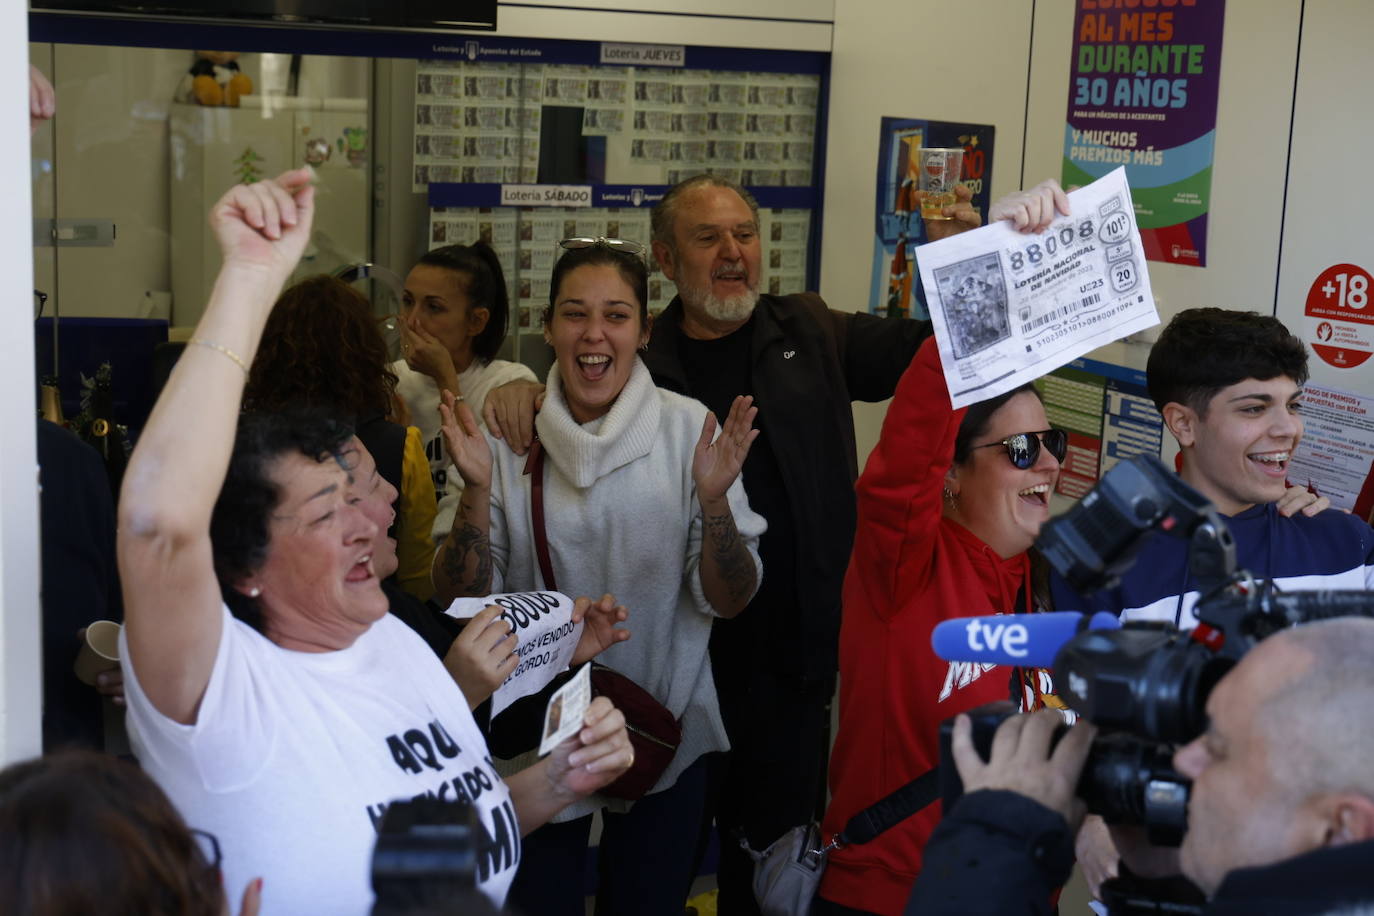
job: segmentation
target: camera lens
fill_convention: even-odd
[[[1100,815],[1110,823],[1132,823],[1145,825],[1151,842],[1157,845],[1179,845],[1186,828],[1186,814],[1190,782],[1172,768],[1172,754],[1166,746],[1143,742],[1126,734],[1116,733],[1095,739],[1080,779],[1077,792],[1092,813]]]
[[[1054,670],[1055,682],[1067,704],[1101,728],[1127,731],[1162,743],[1183,743],[1191,740],[1205,728],[1205,699],[1212,688],[1233,662],[1220,658],[1172,628],[1137,624],[1116,631],[1091,631],[1078,636],[1059,651]]]

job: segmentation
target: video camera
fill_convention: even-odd
[[[1273,584],[1236,569],[1235,543],[1215,508],[1153,457],[1139,456],[1114,466],[1073,509],[1045,524],[1036,544],[1051,566],[1084,596],[1114,586],[1130,567],[1147,538],[1157,531],[1189,541],[1188,567],[1201,587],[1192,631],[1157,622],[1118,622],[1110,615],[1041,614],[953,620],[940,624],[932,638],[938,654],[952,660],[1052,666],[1058,697],[1104,732],[1095,740],[1077,790],[1089,809],[1111,823],[1142,824],[1155,845],[1178,845],[1184,835],[1190,782],[1172,768],[1172,748],[1196,738],[1206,727],[1206,698],[1219,680],[1257,642],[1285,627],[1318,619],[1374,613],[1374,597],[1363,591],[1276,592]],[[942,784],[946,807],[963,790],[948,754],[949,726],[942,726]],[[974,746],[987,758],[993,733],[1005,715],[974,716]],[[956,637],[964,650],[985,645],[974,638],[977,629],[991,633],[997,620],[1000,653],[949,653]]]

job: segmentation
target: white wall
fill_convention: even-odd
[[[1307,0],[1303,25],[1301,64],[1297,77],[1297,113],[1294,125],[1277,313],[1292,331],[1312,343],[1316,322],[1304,318],[1305,299],[1314,279],[1328,267],[1348,262],[1374,272],[1374,247],[1371,243],[1371,214],[1374,210],[1374,187],[1367,177],[1371,151],[1374,147],[1374,118],[1369,114],[1368,95],[1374,84],[1374,61],[1369,40],[1374,33],[1374,6],[1366,0]],[[1374,395],[1374,358],[1354,368],[1336,368],[1313,356],[1310,362],[1315,383]],[[1362,313],[1374,311],[1367,301]]]
[[[875,179],[882,116],[990,123],[996,128],[992,194],[996,197],[1019,187],[1032,7],[1023,0],[921,0],[915,3],[884,0],[851,0],[837,4],[832,61],[821,264],[821,293],[835,309],[867,310],[874,234]],[[855,416],[861,466],[877,438],[887,402],[877,405],[855,404]],[[934,30],[946,35],[948,40],[922,40]]]
[[[791,19],[831,22],[835,14],[835,0],[754,0],[744,9],[737,0],[598,0],[596,6],[601,9],[633,13],[682,14],[697,16],[740,17],[781,20]],[[531,6],[577,9],[588,5],[584,2],[573,0],[519,0],[520,7]],[[498,24],[504,23],[506,17],[516,14],[517,8],[503,2],[498,4]]]
[[[24,4],[0,4],[0,124],[11,125],[3,131],[8,141],[0,145],[0,173],[10,176],[5,206],[0,215],[0,277],[4,277],[6,307],[0,310],[0,390],[7,395],[0,403],[0,423],[6,431],[5,449],[0,450],[0,765],[31,756],[40,751],[41,665],[38,602],[38,541],[37,472],[33,391],[34,363],[31,309],[33,285],[31,199],[26,177],[29,171],[27,22]]]
[[[586,4],[549,0],[531,5],[522,1],[520,5],[499,5],[497,35],[603,41],[618,41],[814,51],[830,51],[831,27],[826,11],[833,6],[833,0],[757,0],[745,9],[741,3],[722,0],[634,3],[617,0],[596,3],[597,9],[582,9]]]

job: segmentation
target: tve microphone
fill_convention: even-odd
[[[944,660],[1015,666],[1052,667],[1057,651],[1072,637],[1085,630],[1120,629],[1121,623],[1115,615],[1108,612],[1099,612],[1090,616],[1074,612],[1048,612],[959,618],[943,621],[933,629],[931,641],[935,654]]]

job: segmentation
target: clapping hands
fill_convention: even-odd
[[[572,667],[576,667],[614,645],[630,638],[630,631],[616,626],[628,619],[628,609],[616,603],[614,596],[606,594],[594,602],[585,596],[576,599],[571,618],[574,623],[581,621],[585,624],[576,649],[570,663]]]
[[[492,472],[492,456],[490,447],[470,408],[451,391],[445,390],[441,392],[441,403],[439,407],[441,418],[441,429],[450,459],[457,469],[467,487],[490,488]]]

